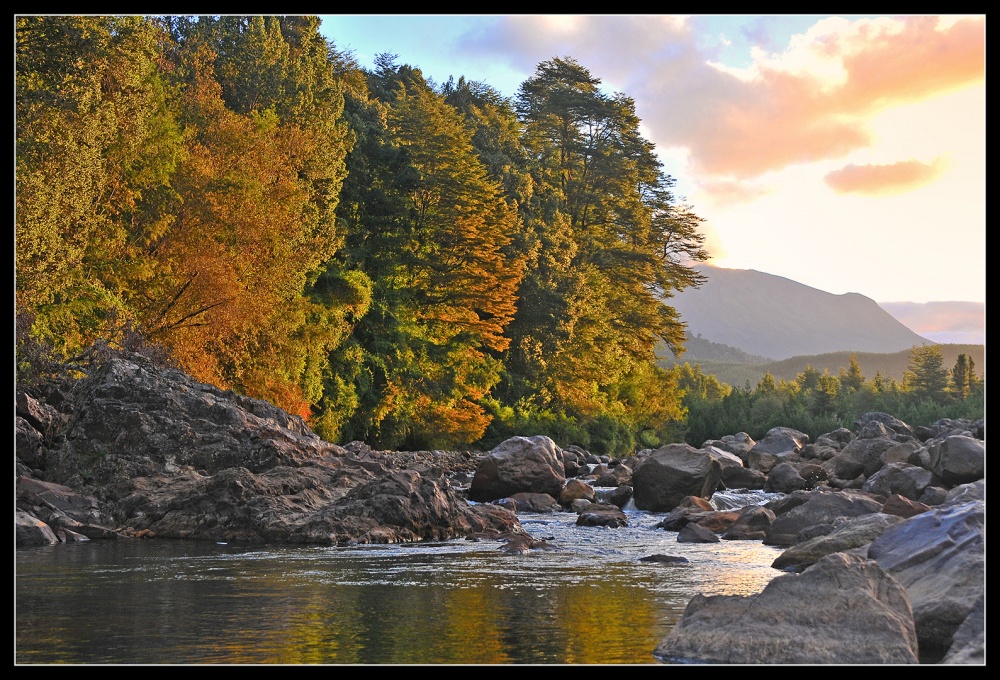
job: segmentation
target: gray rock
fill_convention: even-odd
[[[756,664],[915,664],[918,660],[918,647],[910,605],[903,587],[873,561],[842,553],[834,553],[823,558],[800,574],[786,574],[775,578],[759,594],[752,596],[696,596],[689,602],[680,621],[655,650],[654,655],[665,662],[684,663]]]
[[[985,505],[983,501],[973,501],[943,506],[908,519],[889,528],[869,545],[868,556],[876,561],[903,585],[911,603],[922,655],[943,655],[951,646],[956,632],[985,591]]]
[[[775,512],[777,516],[770,526],[765,544],[790,546],[794,544],[799,533],[807,527],[818,524],[829,524],[839,517],[856,517],[862,515],[881,512],[883,504],[865,494],[849,491],[818,491],[813,491],[806,502],[784,513]]]
[[[901,521],[903,518],[883,513],[874,513],[844,520],[835,520],[832,532],[798,543],[787,549],[772,562],[771,567],[785,571],[800,572],[828,554],[850,550],[866,545],[882,534],[887,528]]]
[[[985,443],[969,436],[951,435],[929,446],[931,470],[948,485],[955,485],[973,482],[983,477],[985,473]]]
[[[610,527],[614,528],[627,526],[628,522],[627,517],[621,509],[614,505],[601,503],[595,503],[590,505],[578,514],[576,524],[579,526],[597,526]]]
[[[721,477],[721,465],[712,456],[687,444],[669,444],[648,455],[635,469],[632,476],[633,498],[636,508],[656,512],[668,512],[677,506],[687,496],[710,498],[718,487]]]
[[[32,547],[57,544],[59,540],[53,531],[47,524],[23,511],[15,510],[15,547]]]
[[[540,435],[531,437],[513,437],[501,443],[480,461],[469,490],[469,498],[474,501],[491,501],[520,492],[546,493],[558,497],[566,481],[562,457],[559,449],[550,438]]]

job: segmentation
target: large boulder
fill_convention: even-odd
[[[951,435],[928,446],[930,458],[931,471],[949,485],[955,485],[973,482],[984,477],[985,473],[985,443],[969,436],[959,435]]]
[[[546,493],[558,499],[566,480],[563,457],[559,448],[549,437],[540,435],[531,437],[513,437],[502,442],[480,461],[469,490],[469,500],[480,502],[492,501],[521,492]]]
[[[413,470],[400,470],[383,475],[365,484],[355,487],[338,501],[310,515],[307,520],[298,524],[289,539],[295,542],[334,544],[361,543],[392,543],[451,539],[470,535],[524,533],[514,513],[493,504],[471,506],[453,490],[444,478],[425,475]]]
[[[921,467],[902,462],[891,462],[886,464],[874,474],[869,477],[862,486],[862,490],[886,496],[897,494],[912,500],[918,500],[928,486],[936,485],[940,486],[942,481],[931,472]]]
[[[968,502],[945,505],[908,519],[885,530],[868,548],[868,557],[875,560],[903,585],[911,602],[921,653],[926,656],[943,655],[952,646],[955,633],[972,611],[985,591],[985,505],[983,501],[973,500]]]
[[[688,604],[679,622],[655,650],[654,655],[663,661],[677,663],[762,664],[914,664],[918,662],[918,646],[911,608],[903,587],[874,561],[842,553],[834,553],[823,558],[800,574],[786,574],[775,578],[759,594],[751,596],[695,596]]]
[[[827,534],[815,537],[792,546],[787,549],[772,562],[771,567],[785,571],[800,572],[827,554],[852,550],[869,544],[889,527],[901,521],[900,517],[883,513],[874,513],[857,517],[836,519],[832,524],[834,530]]]
[[[15,546],[19,548],[24,547],[35,547],[56,544],[59,540],[51,528],[44,522],[20,510],[15,510]]]
[[[798,454],[810,440],[808,435],[792,428],[784,427],[774,427],[767,432],[764,438],[756,443],[751,452],[772,454],[779,462],[792,454]]]
[[[162,367],[138,354],[110,356],[95,372],[75,385],[72,398],[78,406],[64,427],[65,443],[47,454],[46,480],[61,483],[86,493],[91,488],[125,485],[134,478],[191,469],[208,476],[224,469],[241,467],[257,474],[278,466],[300,467],[320,458],[347,455],[343,449],[320,438],[307,427],[300,416],[292,415],[265,401],[254,399],[198,382],[178,370]]]
[[[767,508],[757,505],[751,505],[741,509],[735,521],[722,533],[721,538],[728,540],[762,540],[766,537],[768,529],[775,518],[775,514]]]
[[[790,546],[798,542],[800,532],[814,525],[831,524],[839,517],[855,517],[882,511],[882,503],[866,494],[850,491],[817,491],[810,493],[806,502],[800,504],[783,513],[775,509],[776,519],[771,523],[764,543],[769,545]]]
[[[658,512],[668,512],[679,505],[686,496],[710,497],[718,487],[721,479],[721,466],[716,458],[704,451],[682,443],[666,445],[649,454],[635,469],[632,476],[633,498],[636,509]]]

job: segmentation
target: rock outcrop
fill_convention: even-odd
[[[914,664],[918,662],[918,645],[910,604],[903,586],[874,561],[851,555],[836,553],[823,558],[800,574],[788,574],[774,578],[761,593],[751,596],[694,596],[670,635],[656,648],[655,655],[663,661],[675,663],[762,664]]]

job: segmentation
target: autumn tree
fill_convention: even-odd
[[[124,324],[137,323],[149,294],[160,287],[154,254],[156,242],[175,225],[167,207],[174,196],[170,178],[183,155],[180,132],[168,108],[168,89],[159,71],[161,32],[153,22],[140,17],[77,16],[21,16],[16,19],[15,54],[16,167],[15,172],[15,285],[17,310],[35,319],[30,332],[64,354],[73,353],[100,337],[110,340]]]
[[[353,337],[364,361],[355,383],[358,409],[345,425],[344,436],[356,436],[387,446],[455,445],[479,439],[490,419],[478,401],[496,384],[500,374],[500,356],[509,342],[503,331],[515,313],[515,294],[521,275],[521,262],[505,250],[518,228],[516,212],[506,203],[501,186],[490,178],[471,145],[471,132],[458,112],[429,87],[418,71],[385,57],[370,78],[371,98],[353,97],[350,105],[360,143],[349,160],[350,170],[341,214],[349,229],[345,266],[364,270],[372,281],[373,308],[360,320]]]
[[[148,326],[172,347],[184,367],[196,377],[261,398],[308,417],[321,397],[329,350],[344,340],[349,329],[345,316],[358,312],[363,300],[355,296],[340,297],[316,286],[323,265],[340,246],[335,213],[349,140],[340,116],[343,100],[315,18],[227,17],[168,21],[176,46],[171,52],[171,68],[178,87],[176,114],[184,129],[187,155],[174,177],[176,225],[156,247],[163,280],[170,283],[170,293],[150,301]]]

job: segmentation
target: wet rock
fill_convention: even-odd
[[[576,525],[580,526],[603,527],[610,527],[614,528],[627,526],[628,522],[627,517],[621,509],[614,505],[601,503],[593,503],[578,514]]]

